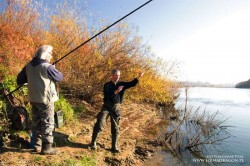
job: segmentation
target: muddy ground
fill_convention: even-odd
[[[157,139],[159,131],[159,126],[162,122],[158,111],[156,110],[155,105],[142,103],[144,104],[136,103],[126,102],[123,104],[123,108],[120,131],[119,145],[122,153],[114,154],[110,151],[111,145],[111,137],[110,124],[109,119],[105,129],[98,138],[98,149],[94,151],[88,148],[91,138],[93,126],[96,120],[96,116],[99,111],[101,106],[92,107],[86,103],[84,103],[88,111],[84,111],[78,115],[78,120],[65,125],[60,128],[56,128],[54,134],[55,145],[57,149],[59,149],[61,153],[58,155],[42,155],[34,153],[22,144],[18,143],[16,145],[1,147],[0,152],[0,165],[19,165],[17,166],[28,165],[30,166],[35,165],[138,165],[152,165],[152,158],[158,154],[161,148],[157,143]],[[30,138],[24,136],[24,140],[28,140]],[[161,165],[161,162],[158,158],[158,164]]]

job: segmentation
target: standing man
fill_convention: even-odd
[[[32,136],[34,140],[35,147],[34,150],[36,152],[41,152],[41,154],[57,154],[60,152],[57,150],[52,148],[53,140],[54,120],[54,102],[59,99],[56,91],[55,82],[59,82],[62,81],[63,77],[62,73],[57,70],[54,66],[49,63],[52,57],[52,53],[53,47],[49,45],[44,45],[39,48],[34,57],[22,70],[17,77],[17,84],[21,85],[28,82],[28,98],[31,104],[32,108]]]
[[[120,75],[120,71],[116,69],[113,69],[111,75],[111,80],[112,81],[105,83],[103,89],[104,97],[103,101],[104,101],[101,111],[98,113],[97,117],[97,121],[94,126],[93,131],[92,140],[90,146],[93,150],[97,149],[97,147],[96,143],[99,132],[103,130],[106,124],[106,122],[109,116],[110,116],[111,124],[112,142],[112,146],[111,151],[115,153],[121,152],[118,148],[119,123],[119,122],[121,115],[121,106],[120,106],[123,100],[123,97],[125,90],[135,86],[138,82],[139,78],[145,73],[140,72],[137,78],[136,78],[130,82],[119,82]]]

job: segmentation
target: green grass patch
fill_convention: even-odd
[[[57,111],[62,110],[63,114],[64,120],[66,123],[75,119],[74,114],[74,110],[72,106],[65,98],[61,96],[57,102],[55,102],[55,111]]]
[[[84,165],[85,165],[88,166],[86,165],[91,166],[96,166],[97,164],[96,160],[93,158],[85,156],[83,156],[81,160],[81,164]]]
[[[46,166],[97,166],[97,163],[95,159],[90,157],[84,156],[80,159],[82,160],[72,159],[68,159],[64,160],[60,163],[54,163],[48,162],[50,163],[45,163]]]
[[[34,159],[35,162],[40,162],[42,159],[42,157],[40,156],[35,156]]]

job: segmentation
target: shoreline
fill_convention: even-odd
[[[1,150],[0,164],[5,165],[20,165],[20,161],[25,165],[60,165],[58,164],[66,165],[70,163],[77,164],[85,162],[85,164],[94,165],[143,165],[162,149],[157,143],[156,138],[157,140],[156,134],[158,134],[158,128],[161,123],[161,118],[153,104],[141,103],[125,102],[123,105],[123,113],[121,121],[120,130],[119,145],[122,153],[115,154],[111,153],[110,149],[111,145],[111,139],[110,122],[108,121],[104,131],[101,132],[97,141],[98,149],[94,151],[88,148],[91,138],[93,126],[95,122],[97,113],[100,111],[99,105],[95,108],[88,104],[84,103],[88,111],[80,113],[77,122],[72,122],[54,131],[54,140],[56,147],[60,150],[61,154],[57,155],[47,155],[47,156],[31,153],[31,149],[9,148],[5,148]]]

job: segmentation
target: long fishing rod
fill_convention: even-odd
[[[107,27],[96,34],[78,46],[72,50],[70,51],[62,57],[54,62],[53,61],[53,65],[54,65],[72,53],[90,41],[99,35],[113,26],[119,22],[135,12],[146,5],[152,1],[154,0],[150,0],[148,1],[142,5],[132,11],[112,24]],[[7,96],[11,94],[19,89],[23,86],[25,85],[23,84],[24,85],[20,85],[19,87],[14,90],[10,92],[5,96]]]
[[[53,64],[55,64],[62,60],[63,59],[76,50],[90,41],[102,33],[110,28],[116,24],[130,15],[138,10],[152,1],[154,0],[150,0],[148,1],[134,10],[118,20],[104,29],[102,30],[101,31],[90,38],[74,49],[72,50],[68,53],[59,59],[54,62]]]

